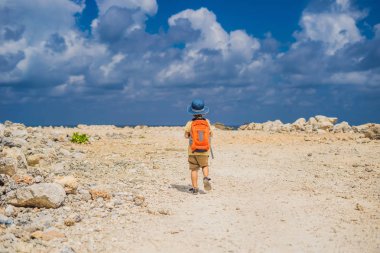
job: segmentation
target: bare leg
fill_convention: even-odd
[[[212,187],[211,186],[210,182],[209,181],[210,179],[208,178],[209,172],[209,168],[210,167],[206,166],[202,168],[204,178],[203,180],[204,188],[206,191],[210,191]]]
[[[202,168],[203,174],[204,177],[208,177],[209,173],[209,168],[210,167],[206,166]]]
[[[196,170],[191,170],[191,179],[193,188],[198,188],[198,171]]]

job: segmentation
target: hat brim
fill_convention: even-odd
[[[192,110],[194,109],[190,106],[189,105],[187,110],[189,114],[196,115],[201,114],[203,115],[208,113],[209,112],[209,108],[207,106],[203,106],[205,107],[201,110]]]

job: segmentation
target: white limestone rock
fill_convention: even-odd
[[[322,115],[318,115],[314,117],[316,118],[315,119],[319,122],[323,122],[328,121],[332,124],[336,124],[336,123],[338,119],[337,117],[327,117]]]
[[[283,125],[283,124],[280,120],[277,120],[273,121],[269,121],[262,124],[262,127],[263,131],[268,132],[280,132]]]
[[[3,174],[11,176],[15,175],[17,171],[17,160],[13,158],[7,157],[2,157],[4,158],[0,158],[0,174]]]
[[[367,131],[370,127],[373,124],[369,123],[366,123],[368,124],[357,125],[359,126],[353,126],[352,128],[355,133],[363,133]]]
[[[294,122],[291,124],[292,129],[296,130],[297,131],[303,131],[305,130],[306,120],[305,118],[300,118],[298,119]]]
[[[65,192],[68,194],[75,194],[77,190],[78,186],[78,182],[76,178],[72,176],[60,176],[62,177],[57,177],[54,181],[64,187]]]
[[[347,133],[352,131],[352,129],[350,125],[349,126],[348,122],[344,121],[343,122],[336,124],[333,128],[333,132],[336,133]]]
[[[57,208],[62,205],[65,199],[66,195],[64,188],[60,184],[54,183],[40,183],[18,189],[9,193],[7,197],[7,203],[15,206],[22,207],[27,207],[50,208]]]
[[[17,161],[17,169],[27,169],[27,161],[23,152],[22,149],[18,148],[10,148],[6,147],[3,151],[5,155],[5,157],[12,158],[16,161]]]

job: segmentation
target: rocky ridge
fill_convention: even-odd
[[[350,126],[348,122],[343,121],[337,124],[338,118],[334,117],[328,117],[321,115],[316,115],[318,116],[311,117],[307,120],[304,118],[298,118],[295,122],[291,123],[284,123],[279,120],[264,122],[266,123],[257,123],[253,122],[248,124],[241,125],[237,130],[252,130],[276,133],[287,133],[296,132],[325,134],[326,133],[360,133],[365,134],[366,137],[372,139],[380,139],[380,124],[369,123],[357,126]]]

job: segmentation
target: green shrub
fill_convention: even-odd
[[[80,134],[77,132],[76,132],[72,135],[71,140],[71,142],[76,143],[82,144],[85,143],[89,142],[89,136],[85,134]]]

